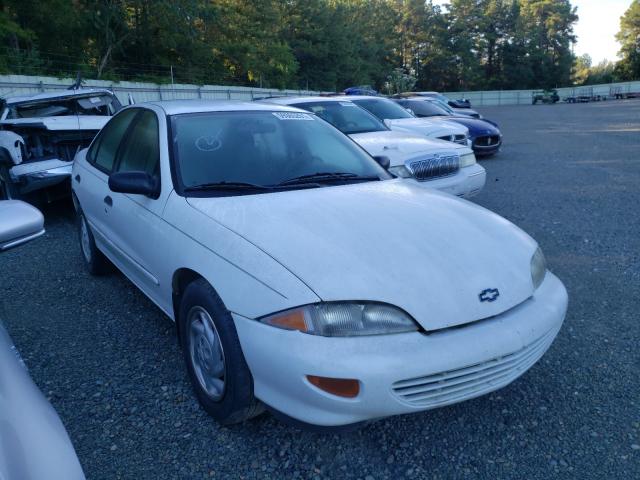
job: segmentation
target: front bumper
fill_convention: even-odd
[[[484,186],[486,181],[486,170],[480,165],[476,163],[475,164],[462,168],[454,175],[429,180],[419,181],[412,179],[407,180],[414,182],[419,186],[433,188],[454,195],[465,198],[469,198],[478,194]]]
[[[254,394],[267,405],[301,422],[323,426],[340,426],[377,418],[426,410],[467,400],[504,387],[521,375],[543,355],[557,334],[563,322],[567,307],[567,292],[558,278],[548,272],[545,280],[532,297],[518,306],[498,316],[459,328],[447,329],[428,334],[414,333],[360,337],[334,338],[315,336],[299,332],[278,329],[238,315],[233,315],[245,357],[254,378]],[[337,397],[318,389],[307,381],[306,375],[358,379],[361,383],[359,396],[351,399]]]
[[[63,182],[69,179],[71,175],[73,163],[57,159],[51,159],[33,162],[25,162],[15,166],[9,170],[10,181],[17,185],[21,194],[26,194],[53,186]]]

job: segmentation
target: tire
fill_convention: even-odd
[[[253,395],[253,378],[244,357],[233,319],[214,289],[203,279],[197,279],[187,286],[181,298],[179,315],[182,349],[188,373],[198,400],[206,412],[223,425],[228,425],[242,422],[258,415],[264,411],[264,407]]]
[[[96,246],[94,237],[82,211],[79,209],[77,217],[79,238],[81,254],[85,264],[90,274],[96,276],[111,272],[112,266],[110,262]]]

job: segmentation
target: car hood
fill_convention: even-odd
[[[453,135],[465,135],[468,133],[466,128],[459,124],[452,122],[430,120],[423,118],[403,118],[401,119],[387,119],[383,122],[393,130],[420,134],[432,137],[439,137]]]
[[[422,135],[397,131],[382,131],[378,132],[371,132],[348,135],[372,156],[387,156],[390,160],[391,166],[402,165],[408,160],[436,153],[449,153],[454,152],[461,155],[472,151],[469,148],[458,144],[441,140],[428,138]]]
[[[472,118],[473,117],[457,116],[450,116],[448,117],[444,117],[447,121],[454,122],[467,127],[471,136],[488,134],[491,135],[500,135],[500,130],[496,126],[484,120]]]
[[[96,116],[90,115],[72,116],[62,116],[16,119],[9,119],[0,122],[0,126],[9,126],[27,128],[41,128],[52,131],[79,130],[99,130],[112,118],[108,116]]]
[[[476,205],[439,192],[396,180],[255,195],[211,198],[188,198],[188,204],[254,244],[288,269],[325,301],[358,300],[378,301],[398,306],[410,314],[428,331],[467,323],[496,315],[521,303],[533,294],[530,263],[537,246],[529,236],[506,220]],[[481,302],[479,296],[485,289],[497,289],[500,295],[494,302]]]

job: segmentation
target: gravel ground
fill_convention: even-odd
[[[636,317],[640,307],[640,188],[640,102],[628,101],[577,105],[499,107],[480,109],[501,125],[507,142],[499,156],[482,161],[488,172],[487,187],[476,201],[515,222],[537,239],[546,253],[550,268],[566,283],[571,299],[565,326],[547,354],[522,378],[494,394],[439,410],[384,420],[344,435],[324,435],[298,431],[265,415],[244,425],[223,429],[201,411],[192,394],[171,322],[119,273],[92,279],[83,269],[70,206],[64,202],[46,209],[47,236],[0,257],[0,314],[36,381],[55,406],[67,428],[89,479],[232,478],[355,478],[370,480],[405,478],[640,478],[640,328]]]

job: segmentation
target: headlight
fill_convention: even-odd
[[[315,335],[337,337],[387,334],[417,331],[419,327],[412,318],[398,308],[386,304],[357,302],[329,302],[309,305],[262,318],[260,322],[284,329],[296,330]]]
[[[473,165],[476,163],[476,158],[474,154],[475,153],[469,152],[471,153],[464,154],[460,156],[460,160],[459,162],[460,168],[462,168]]]
[[[404,165],[397,165],[399,166],[394,166],[389,168],[388,171],[397,177],[402,178],[411,178],[414,176],[413,175],[409,169]]]
[[[546,260],[540,248],[538,248],[534,254],[531,259],[531,270],[532,282],[535,290],[540,286],[544,279],[547,271]]]

